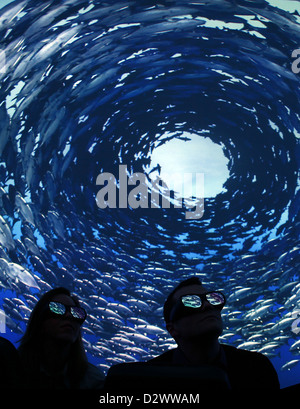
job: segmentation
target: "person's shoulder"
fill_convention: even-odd
[[[245,385],[253,387],[255,389],[271,389],[278,390],[280,387],[277,373],[268,357],[259,352],[246,350],[227,345],[222,345],[224,350],[229,371],[234,381],[238,386],[238,388],[245,388]]]
[[[266,373],[276,372],[271,362],[268,357],[259,352],[242,349],[227,345],[222,345],[224,349],[226,357],[228,363],[239,366],[243,365],[249,368],[254,368],[257,370],[259,369]]]
[[[146,362],[147,364],[156,365],[165,364],[163,365],[170,364],[172,361],[172,359],[175,348],[173,348],[151,359]]]
[[[17,350],[13,344],[7,339],[1,336],[0,337],[0,352],[4,357],[8,352],[8,354],[12,355],[10,354],[18,355]]]
[[[89,362],[88,361],[87,371],[90,373],[103,378],[104,376],[104,374],[102,370],[97,366]]]
[[[91,377],[96,378],[94,379],[104,380],[105,376],[103,372],[100,368],[89,362],[87,368],[87,374]]]
[[[89,362],[88,363],[87,368],[83,379],[80,386],[81,389],[102,389],[104,384],[105,376],[101,369],[98,367]]]
[[[251,351],[224,344],[222,344],[222,346],[224,350],[227,357],[235,357],[236,359],[243,358],[252,360],[252,359],[256,360],[258,359],[259,360],[268,361],[268,358],[264,355],[260,353],[255,351]]]

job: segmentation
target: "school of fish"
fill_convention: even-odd
[[[163,323],[163,303],[169,291],[181,280],[197,274],[209,288],[222,290],[228,299],[223,311],[224,329],[221,340],[237,347],[261,352],[271,358],[280,358],[283,349],[287,349],[291,358],[279,362],[282,371],[299,368],[300,340],[299,174],[300,96],[300,76],[291,71],[292,51],[300,47],[299,11],[283,11],[265,1],[163,1],[155,5],[151,2],[67,0],[63,2],[23,0],[13,2],[0,10],[0,307],[5,313],[7,335],[23,333],[30,313],[41,294],[56,286],[66,286],[79,297],[88,314],[83,329],[85,348],[94,361],[105,371],[115,363],[149,359],[175,345]],[[96,178],[101,171],[116,174],[121,162],[134,172],[141,172],[149,162],[154,144],[164,135],[179,135],[184,132],[193,132],[220,144],[229,160],[230,176],[221,195],[205,199],[204,217],[199,220],[185,220],[183,209],[99,209],[95,199],[97,193]]]

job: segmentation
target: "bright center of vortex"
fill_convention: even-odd
[[[211,141],[211,139],[200,137],[199,135],[183,132],[179,138],[175,138],[162,144],[158,142],[158,146],[152,152],[150,165],[146,169],[151,172],[151,176],[159,174],[161,178],[168,186],[174,184],[174,189],[180,197],[185,198],[192,197],[195,190],[195,178],[190,177],[190,183],[182,183],[185,181],[181,177],[174,178],[174,175],[181,176],[185,174],[193,175],[200,173],[204,173],[204,197],[215,197],[224,190],[223,186],[229,176],[228,163],[228,159],[225,157],[221,146]]]

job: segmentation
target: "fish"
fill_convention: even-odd
[[[291,345],[289,350],[293,353],[297,354],[299,352],[300,346],[300,340],[295,341],[292,345]]]
[[[117,303],[107,303],[106,307],[109,308],[113,309],[114,311],[118,311],[121,316],[123,316],[128,317],[133,315],[133,314],[132,310],[124,305]]]
[[[290,370],[293,367],[299,363],[299,360],[292,360],[286,363],[287,364],[282,365],[281,370],[282,371],[286,370]]]
[[[35,226],[34,215],[29,204],[22,198],[20,194],[16,194],[15,199],[15,205],[20,212],[22,216],[28,222],[34,226]]]
[[[128,334],[127,336],[129,339],[133,341],[137,344],[143,344],[143,345],[147,344],[151,343],[150,344],[155,342],[154,340],[148,337],[138,333],[134,333],[132,334]]]
[[[166,330],[163,329],[155,325],[152,325],[148,324],[146,325],[139,325],[135,326],[135,329],[140,332],[142,333],[159,335],[160,334],[166,334]]]
[[[15,244],[12,235],[11,230],[6,220],[0,215],[0,243],[9,250],[13,250],[15,248]]]
[[[16,263],[11,262],[7,262],[4,258],[0,258],[0,265],[2,269],[2,270],[7,277],[14,282],[18,283],[19,281],[29,287],[35,288],[38,289],[40,288],[33,276],[34,275],[31,275],[29,271],[25,268]]]
[[[19,322],[15,322],[9,315],[6,315],[5,318],[5,325],[15,333],[18,334],[23,334],[24,331]]]
[[[20,2],[19,4],[12,6],[14,7],[8,6],[1,10],[0,22],[1,26],[4,25],[5,25],[9,22],[11,22],[18,17],[18,16],[22,11],[23,10],[26,3],[24,0],[24,2]]]

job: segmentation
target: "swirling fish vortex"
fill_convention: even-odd
[[[263,1],[162,1],[156,4],[150,1],[24,1],[14,1],[0,11],[0,49],[2,61],[0,80],[1,225],[0,229],[3,308],[7,314],[7,325],[15,332],[24,330],[24,324],[37,296],[54,286],[63,285],[77,293],[90,314],[84,328],[86,349],[105,370],[113,363],[145,359],[159,354],[173,344],[163,325],[162,306],[166,293],[179,281],[196,273],[207,286],[221,289],[227,294],[228,302],[224,310],[224,341],[276,357],[281,347],[292,345],[296,336],[291,328],[299,307],[299,193],[297,189],[297,175],[299,167],[299,76],[292,69],[292,52],[299,47],[299,17],[296,12],[286,12]],[[208,139],[221,147],[228,162],[229,176],[219,194],[206,199],[203,217],[198,220],[185,220],[183,209],[99,208],[95,199],[98,189],[96,178],[102,171],[118,175],[119,164],[126,164],[131,172],[144,172],[157,145],[189,134]],[[15,298],[15,309],[9,302]]]

